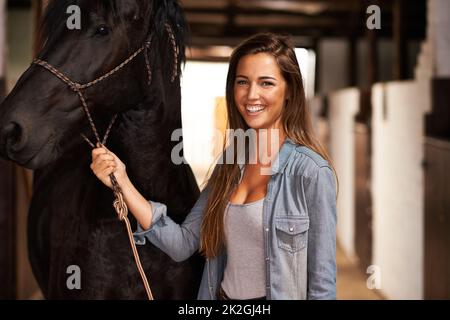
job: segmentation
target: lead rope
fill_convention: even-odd
[[[117,118],[117,114],[113,116],[102,140],[101,140],[91,115],[86,101],[83,95],[82,90],[90,87],[109,77],[110,76],[121,69],[135,58],[139,53],[144,52],[146,65],[148,73],[148,83],[150,86],[151,80],[151,71],[148,57],[148,53],[151,43],[151,39],[121,64],[103,76],[86,84],[82,85],[71,80],[57,69],[45,61],[38,59],[33,60],[33,64],[39,65],[43,67],[69,86],[79,97],[84,110],[89,122],[91,129],[95,136],[96,140],[101,146],[105,146],[111,129]],[[141,263],[140,258],[136,246],[128,217],[128,208],[123,198],[123,193],[113,173],[109,175],[111,182],[115,198],[113,206],[118,216],[119,220],[125,223],[129,240],[137,268],[139,272],[149,300],[154,300],[151,289]],[[81,134],[84,140],[93,148],[95,148],[95,146],[85,135]]]

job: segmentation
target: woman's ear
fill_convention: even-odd
[[[286,100],[290,100],[289,99],[291,96],[291,89],[290,85],[286,82],[285,91],[285,96]]]
[[[285,101],[286,105],[288,104],[290,96],[290,88],[286,87],[285,94]]]

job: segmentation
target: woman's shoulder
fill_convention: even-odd
[[[289,141],[294,147],[290,158],[287,167],[289,173],[298,175],[309,176],[316,176],[318,172],[323,168],[326,170],[326,168],[331,169],[329,162],[318,153],[309,147],[302,145]]]

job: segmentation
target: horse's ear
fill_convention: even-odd
[[[188,29],[186,20],[182,10],[177,0],[155,0],[153,3],[153,15],[154,27],[158,37],[161,39],[167,38],[171,46],[173,55],[171,82],[173,82],[181,74],[181,66],[185,61],[185,52],[186,40]]]

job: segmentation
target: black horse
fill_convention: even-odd
[[[175,165],[171,160],[172,149],[180,142],[171,142],[171,133],[181,125],[179,66],[183,62],[187,25],[177,0],[54,0],[49,3],[43,22],[43,49],[38,56],[78,83],[87,83],[107,73],[123,62],[151,37],[151,47],[108,78],[83,92],[98,131],[104,133],[113,114],[119,114],[106,145],[124,161],[131,179],[146,198],[167,204],[169,214],[176,222],[182,222],[200,194],[190,167],[186,165]],[[13,90],[0,107],[0,156],[35,170],[34,192],[28,219],[29,256],[34,273],[46,299],[146,299],[146,293],[135,265],[123,222],[119,221],[112,205],[114,198],[111,191],[100,183],[90,170],[91,148],[80,136],[80,132],[94,140],[78,95],[59,79],[39,65],[33,64],[22,76]],[[139,246],[138,250],[155,299],[192,299],[196,297],[204,261],[198,254],[181,264],[176,262],[148,242],[145,246]],[[81,10],[82,30],[69,30],[66,25],[67,7],[77,4]],[[68,266],[79,265],[81,273],[81,289],[68,289]],[[137,224],[129,214],[133,229]],[[150,83],[147,65],[152,74]]]

